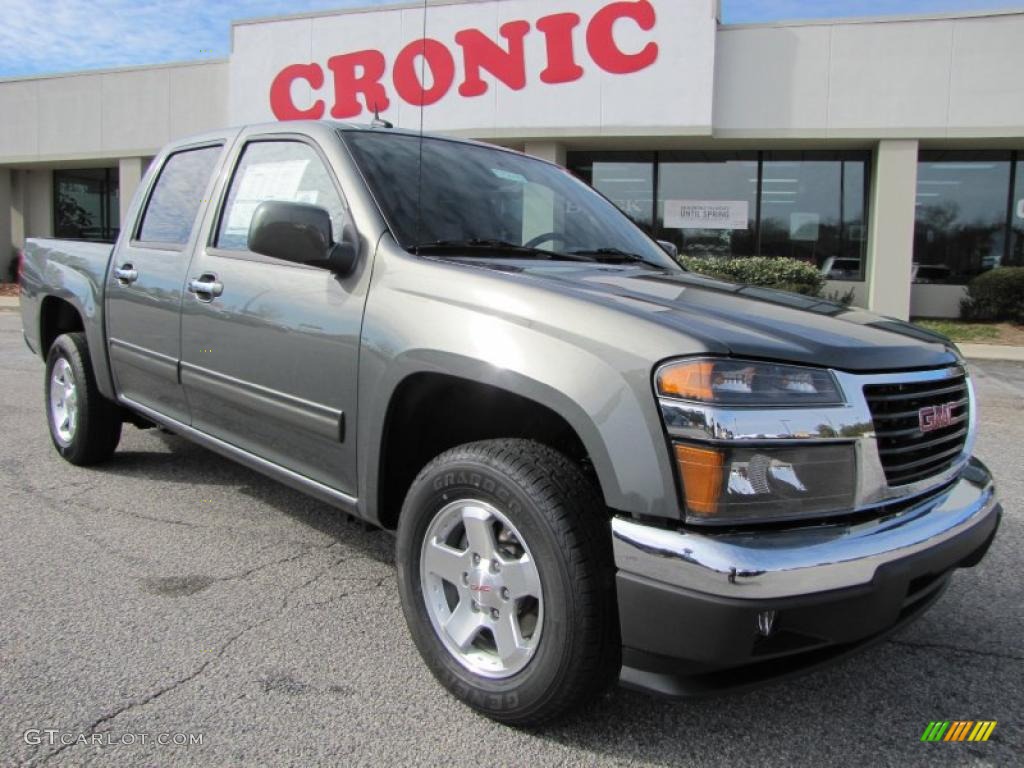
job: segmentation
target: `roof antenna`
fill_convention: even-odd
[[[419,150],[417,188],[417,213],[416,236],[416,255],[419,255],[423,234],[423,153],[425,110],[425,101],[421,97],[419,121]],[[422,50],[420,58],[420,89],[424,89],[426,70],[426,45],[428,0],[423,0],[422,39]]]
[[[371,127],[376,128],[392,129],[395,126],[389,121],[380,117],[378,104],[374,101],[374,114],[373,119],[371,122]]]

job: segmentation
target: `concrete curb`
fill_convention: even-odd
[[[957,344],[958,347],[966,359],[1007,361],[1024,363],[1024,347],[1016,346],[977,344]]]
[[[11,311],[17,311],[20,307],[20,301],[18,297],[0,297],[0,311],[6,310]]]

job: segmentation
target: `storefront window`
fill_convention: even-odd
[[[863,280],[865,181],[868,155],[858,157],[843,153],[821,152],[766,152],[764,157],[761,197],[760,253],[764,256],[788,257],[811,263],[834,279]]]
[[[578,154],[572,169],[577,175],[613,202],[640,227],[649,233],[653,231],[654,221],[655,153],[649,152],[631,153],[613,152],[599,153]]]
[[[119,220],[120,210],[117,169],[92,168],[72,170],[54,170],[54,235],[59,238],[109,242],[116,240],[119,230]]]
[[[661,238],[675,243],[683,255],[729,257],[754,255],[756,248],[758,153],[682,152],[678,153],[660,153],[658,169],[659,230]]]
[[[1007,242],[1007,211],[1011,172],[1011,153],[975,151],[922,151],[918,171],[913,279],[920,283],[964,283],[980,273],[1004,264]]]
[[[1011,218],[1012,227],[1010,252],[1008,258],[1008,265],[1015,266],[1024,266],[1024,160],[1019,152],[1018,157],[1014,170],[1015,184],[1011,202],[1012,209]]]
[[[571,153],[568,167],[615,202],[652,236],[675,243],[684,256],[744,257],[757,255],[795,258],[815,265],[833,279],[863,281],[865,276],[866,221],[870,152],[757,152],[688,151],[635,154],[625,153]]]

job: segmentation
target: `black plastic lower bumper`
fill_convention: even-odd
[[[976,565],[988,550],[998,527],[1001,509],[997,504],[981,523],[932,548],[878,567],[872,582],[846,589],[775,599],[754,600],[729,598],[687,590],[623,571],[616,576],[623,647],[622,685],[670,697],[696,696],[746,688],[807,671],[863,649],[917,618],[942,594],[954,569]],[[764,633],[767,616],[772,619],[770,632]]]

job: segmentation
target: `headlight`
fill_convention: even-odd
[[[755,522],[782,521],[839,514],[852,510],[855,502],[856,462],[853,444],[837,444],[783,447],[703,446],[678,443],[673,446],[684,490],[687,520],[696,523],[734,524]]]
[[[791,407],[833,405],[844,404],[844,398],[833,375],[826,370],[805,367],[726,359],[693,359],[664,365],[656,374],[656,386],[659,396],[719,405]]]

